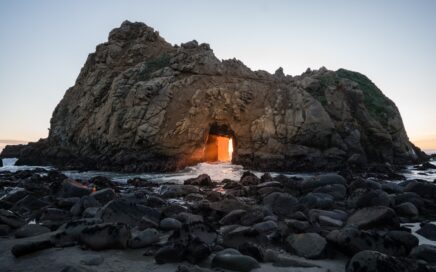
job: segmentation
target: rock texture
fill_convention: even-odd
[[[3,154],[18,156],[20,164],[52,164],[66,168],[89,168],[134,171],[161,171],[178,169],[204,160],[204,148],[209,134],[233,137],[234,147],[233,162],[257,169],[279,170],[328,169],[339,168],[347,164],[359,167],[371,162],[407,163],[424,158],[424,154],[409,142],[398,109],[365,75],[342,69],[331,71],[324,68],[314,71],[308,70],[299,76],[284,75],[281,68],[274,75],[264,71],[253,71],[236,59],[219,61],[207,44],[198,44],[196,40],[177,46],[173,46],[160,37],[158,32],[144,24],[125,21],[121,26],[110,32],[108,41],[97,46],[95,53],[90,54],[73,87],[69,89],[53,113],[49,137],[26,146],[5,148]]]

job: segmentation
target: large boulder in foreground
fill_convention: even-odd
[[[73,87],[68,89],[52,115],[49,138],[16,149],[15,154],[19,159],[18,164],[52,164],[66,168],[91,168],[133,171],[173,170],[208,159],[204,151],[210,135],[234,137],[233,161],[246,167],[271,170],[307,170],[343,168],[347,165],[360,167],[369,162],[407,163],[425,158],[424,154],[409,141],[399,112],[394,103],[389,99],[364,75],[343,69],[332,71],[323,68],[313,71],[309,70],[298,76],[284,75],[281,68],[274,75],[264,71],[253,71],[236,59],[219,61],[207,44],[199,44],[195,41],[177,46],[173,46],[160,37],[158,32],[142,23],[133,23],[126,21],[118,28],[111,31],[107,42],[97,46],[95,53],[90,54]]]

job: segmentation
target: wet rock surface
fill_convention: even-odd
[[[428,221],[434,219],[431,209],[436,203],[418,190],[405,192],[415,181],[405,181],[394,186],[387,186],[385,180],[372,177],[368,179],[365,174],[355,174],[344,177],[338,174],[324,174],[303,178],[264,175],[261,179],[248,171],[238,180],[209,181],[210,176],[202,175],[184,184],[169,182],[156,185],[142,181],[123,185],[102,179],[72,180],[55,171],[40,172],[36,171],[0,172],[0,184],[15,184],[16,190],[2,189],[0,198],[9,204],[0,210],[0,242],[8,245],[0,254],[0,258],[15,258],[16,264],[24,263],[39,256],[52,255],[55,250],[75,250],[84,254],[68,267],[82,267],[101,269],[112,258],[103,252],[138,252],[138,260],[164,267],[185,264],[179,268],[189,271],[205,271],[216,269],[227,269],[233,271],[255,271],[268,268],[297,268],[303,271],[327,271],[332,263],[341,262],[333,271],[395,271],[400,268],[406,271],[433,271],[435,246],[419,245],[418,240],[408,229],[400,226],[400,222],[407,223],[423,221],[417,233],[429,239],[434,239],[434,225]],[[104,255],[85,258],[91,252],[98,252]],[[237,190],[233,187],[244,188],[244,194]],[[38,190],[36,184],[49,189]],[[118,257],[122,263],[130,259]],[[28,180],[33,186],[25,186]]]

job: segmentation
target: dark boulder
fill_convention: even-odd
[[[298,204],[298,200],[296,198],[289,194],[285,193],[274,192],[264,197],[263,202],[264,206],[272,212],[278,216],[287,217],[291,216],[294,210],[293,208]]]
[[[421,244],[413,249],[411,253],[410,252],[410,257],[421,260],[425,261],[428,263],[432,264],[436,264],[436,246],[432,245],[425,244]]]
[[[382,206],[374,206],[370,207],[363,208],[358,210],[349,217],[347,221],[347,225],[355,225],[360,229],[383,228],[399,228],[399,220],[394,210],[390,208]]]
[[[104,188],[106,189],[99,190],[90,194],[90,197],[92,197],[98,201],[103,205],[114,199],[115,199],[116,195],[114,190],[110,188]]]
[[[421,224],[421,228],[420,229],[416,231],[416,233],[430,240],[435,241],[436,241],[436,225],[435,225],[431,223],[427,223],[425,224]]]
[[[300,234],[293,234],[289,235],[286,239],[286,246],[287,250],[294,254],[298,255],[298,256],[310,259],[317,259],[325,257],[326,252],[327,242],[325,238],[316,233],[304,233]]]
[[[4,224],[7,225],[12,228],[19,228],[24,225],[25,225],[25,220],[15,213],[7,210],[4,210],[0,209],[0,224]]]
[[[99,224],[86,227],[82,230],[79,236],[79,242],[94,250],[112,249],[121,248],[126,248],[131,237],[130,228],[126,225],[122,223],[105,223],[103,224]]]
[[[15,233],[15,237],[18,238],[22,238],[35,236],[46,233],[50,232],[50,229],[44,226],[37,224],[27,224],[18,229]]]
[[[213,187],[214,185],[209,175],[205,174],[202,174],[195,178],[191,178],[184,181],[184,184],[187,185],[193,185],[203,187]]]
[[[371,190],[362,194],[356,201],[356,208],[361,208],[375,206],[384,206],[388,207],[391,205],[392,201],[387,193],[381,190]]]
[[[61,191],[60,193],[61,197],[80,197],[91,194],[91,189],[90,189],[86,186],[76,181],[69,179],[67,179],[62,182],[62,186]]]
[[[257,185],[260,183],[260,179],[255,175],[252,173],[248,171],[247,171],[243,173],[240,180],[240,183],[245,186],[253,185]]]
[[[396,231],[380,232],[373,230],[368,231],[360,230],[354,227],[346,227],[339,230],[334,230],[329,233],[327,237],[327,240],[346,255],[351,255],[364,250],[372,250],[395,256],[407,256],[412,249],[413,248],[418,245],[418,239],[413,234],[402,231]]]
[[[404,272],[427,272],[434,271],[434,269],[431,269],[425,265],[415,261],[415,260],[405,258],[393,257],[379,252],[366,250],[358,253],[351,258],[348,262],[346,266],[346,272],[395,272],[399,271]]]
[[[186,249],[184,245],[176,244],[172,244],[161,247],[155,254],[154,257],[157,264],[172,263],[177,263],[183,261]]]
[[[156,209],[141,205],[129,200],[125,199],[115,199],[106,204],[99,212],[98,215],[104,222],[119,222],[134,226],[137,225],[144,216],[152,220],[158,225],[160,221],[160,212]]]
[[[404,191],[407,192],[412,192],[417,194],[424,198],[432,200],[436,199],[436,184],[434,184],[426,182],[415,181],[410,183],[405,187]]]
[[[301,185],[301,189],[303,193],[311,192],[316,188],[328,185],[338,184],[343,185],[345,186],[347,182],[346,181],[343,177],[337,174],[322,174],[324,175],[319,175],[308,179],[304,181]]]

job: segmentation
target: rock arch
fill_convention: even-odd
[[[313,71],[309,69],[303,74],[296,76],[285,75],[280,69],[274,75],[264,71],[252,71],[241,62],[235,59],[221,61],[217,59],[208,44],[199,44],[193,41],[178,46],[169,44],[153,29],[142,23],[127,22],[110,32],[108,41],[98,46],[95,53],[90,54],[73,87],[67,90],[54,112],[51,121],[49,138],[21,147],[14,152],[19,159],[18,164],[53,165],[64,168],[72,168],[133,171],[172,171],[204,160],[204,150],[210,131],[234,136],[234,151],[232,162],[260,170],[326,170],[342,168],[348,165],[364,165],[368,162],[377,163],[407,163],[426,158],[424,154],[409,141],[397,108],[365,75],[346,70],[330,71],[325,68]],[[5,148],[3,154],[10,154],[11,148]]]

